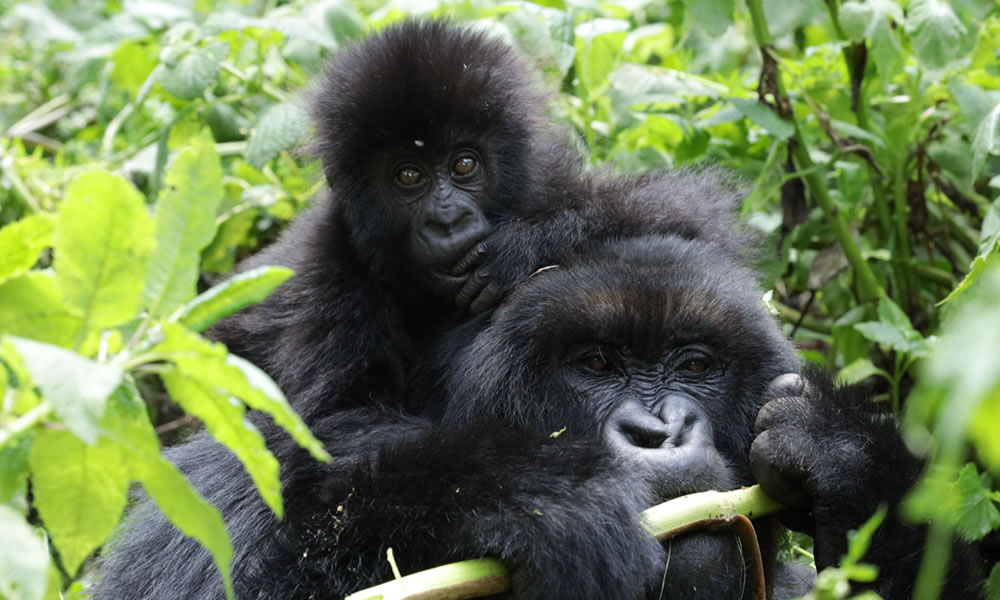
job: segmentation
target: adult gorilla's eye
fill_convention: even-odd
[[[405,186],[412,186],[420,183],[422,177],[420,171],[412,167],[403,167],[397,171],[396,178],[399,183]]]
[[[611,366],[609,362],[601,355],[593,355],[585,357],[581,362],[589,369],[596,372],[603,372],[609,370]]]
[[[700,359],[691,359],[682,364],[682,369],[691,373],[699,374],[705,372],[709,367],[707,361]]]
[[[470,174],[476,167],[477,163],[475,159],[466,155],[456,160],[453,166],[453,170],[455,174],[462,176]]]

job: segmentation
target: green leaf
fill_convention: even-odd
[[[23,436],[0,448],[0,504],[19,510],[26,515],[28,511],[27,498],[27,480],[29,473],[28,458],[30,447],[30,436]]]
[[[880,300],[878,310],[879,322],[867,322],[855,324],[854,328],[871,341],[889,346],[896,350],[916,356],[926,356],[928,348],[921,334],[915,330],[906,314],[890,298],[886,297]]]
[[[844,32],[850,41],[857,42],[872,38],[879,27],[885,25],[889,25],[888,21],[892,20],[899,24],[905,23],[902,8],[893,0],[869,0],[862,2],[855,0],[849,0],[841,5],[839,11],[839,21]]]
[[[245,158],[253,167],[260,168],[281,152],[295,147],[309,132],[309,122],[303,107],[296,101],[275,104],[266,110],[251,133],[246,147]]]
[[[62,300],[57,278],[51,271],[32,271],[0,284],[0,333],[29,338],[64,347],[72,347],[82,326],[82,318],[68,310]]]
[[[119,367],[89,360],[77,354],[55,346],[21,338],[10,337],[14,344],[34,382],[41,390],[45,398],[66,427],[87,444],[94,444],[97,440],[98,424],[104,412],[108,397],[120,383],[123,373]]]
[[[248,421],[244,419],[245,408],[242,404],[230,402],[228,394],[205,380],[192,379],[181,373],[167,372],[161,374],[171,398],[183,407],[185,411],[201,420],[213,437],[231,450],[240,460],[251,477],[265,502],[280,519],[283,514],[283,509],[278,462],[266,447],[264,440],[257,429]]]
[[[0,231],[0,247],[3,251],[0,255],[0,283],[18,276],[30,269],[37,261],[42,250],[51,245],[54,226],[54,216],[48,213],[32,215],[3,227]]]
[[[176,324],[166,323],[163,326],[164,340],[151,350],[174,363],[180,373],[194,380],[202,382],[241,400],[250,407],[270,414],[277,424],[287,430],[296,441],[319,460],[330,460],[320,441],[316,440],[297,414],[293,411],[283,394],[269,377],[250,363],[234,355],[228,354],[224,345],[210,342]]]
[[[191,49],[179,59],[166,61],[165,67],[160,76],[159,82],[166,91],[178,98],[186,100],[193,100],[200,97],[207,88],[214,83],[222,67],[222,63],[228,55],[229,49],[228,43],[220,41],[208,43],[205,47]]]
[[[1000,250],[1000,244],[996,244],[994,250],[984,255],[980,255],[974,258],[971,264],[968,272],[963,279],[948,296],[940,301],[936,306],[941,306],[954,300],[965,293],[978,281],[991,265],[997,264],[1000,260],[997,257]]]
[[[211,242],[215,233],[215,219],[223,194],[221,163],[212,143],[202,137],[197,137],[194,144],[177,153],[166,172],[163,190],[156,207],[156,245],[147,268],[142,300],[152,316],[159,317],[169,314],[195,295],[198,276],[201,250]]]
[[[997,564],[992,568],[987,585],[987,591],[988,593],[987,600],[1000,600],[1000,564]]]
[[[902,72],[905,61],[902,47],[890,23],[886,20],[882,20],[876,27],[871,36],[871,51],[883,88],[887,88],[896,74]]]
[[[968,31],[956,15],[949,3],[942,0],[914,0],[910,3],[905,32],[910,36],[912,48],[920,63],[931,70],[943,69],[958,58],[963,47],[962,38]]]
[[[85,558],[104,542],[120,519],[127,502],[129,475],[122,452],[118,446],[102,437],[93,445],[85,444],[68,431],[42,429],[35,436],[29,459],[31,467],[34,504],[60,553],[63,564],[70,575],[74,575]]]
[[[107,416],[103,424],[102,435],[117,444],[125,454],[131,477],[141,482],[146,490],[169,520],[185,534],[195,539],[211,553],[221,574],[227,598],[233,599],[231,576],[232,547],[219,511],[193,489],[177,468],[160,454],[158,440],[146,415],[142,401],[132,381],[127,378],[126,383],[118,389],[110,402]]]
[[[974,464],[968,463],[960,470],[957,486],[962,499],[962,505],[958,514],[957,527],[961,534],[970,540],[980,540],[991,531],[1000,527],[1000,513],[989,495],[989,488],[983,485],[976,468]]]
[[[973,142],[972,179],[976,179],[981,173],[985,164],[987,155],[996,153],[1000,153],[1000,104],[997,104],[983,119],[977,127]]]
[[[685,0],[685,4],[697,23],[703,26],[710,35],[717,37],[725,33],[732,23],[735,10],[735,0]]]
[[[58,213],[54,239],[55,266],[65,303],[81,314],[84,320],[75,342],[79,345],[87,332],[115,326],[133,318],[138,311],[145,261],[152,247],[153,226],[141,194],[124,179],[102,170],[95,170],[80,175],[69,187]]]
[[[207,290],[180,308],[172,319],[184,325],[189,329],[200,332],[222,319],[250,305],[261,301],[293,275],[294,271],[284,267],[274,267],[266,266],[256,268],[239,274]]]
[[[49,555],[45,543],[16,510],[0,504],[0,531],[3,531],[3,542],[0,546],[0,596],[10,600],[40,600],[45,596],[48,578]]]
[[[839,371],[836,378],[837,382],[841,384],[852,384],[861,382],[873,375],[878,375],[891,380],[890,375],[885,371],[877,367],[867,358],[859,358]]]
[[[794,125],[783,119],[769,107],[755,99],[741,98],[733,98],[729,100],[744,117],[749,119],[779,139],[784,140],[794,135]]]

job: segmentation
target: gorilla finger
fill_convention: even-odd
[[[755,433],[759,434],[787,422],[795,420],[797,416],[802,414],[808,410],[808,400],[800,396],[792,396],[790,397],[780,397],[770,401],[761,408],[756,418],[754,428]]]
[[[470,307],[470,312],[475,315],[488,311],[498,306],[503,297],[503,295],[497,286],[491,285],[487,285],[473,302]]]
[[[805,379],[800,375],[796,373],[785,373],[772,380],[765,391],[764,398],[769,399],[793,396],[804,396],[808,395],[809,387]]]
[[[779,502],[790,508],[811,505],[810,496],[803,485],[808,475],[803,465],[788,459],[794,454],[783,447],[779,437],[770,431],[766,431],[755,439],[751,446],[750,455],[750,466],[754,477],[766,493]]]
[[[455,299],[455,304],[460,308],[471,308],[470,305],[474,305],[482,295],[488,283],[489,271],[488,267],[480,267],[473,272],[464,283],[457,293]]]
[[[462,275],[479,265],[486,256],[488,251],[488,245],[486,241],[481,241],[473,246],[450,270],[450,274],[457,277]]]

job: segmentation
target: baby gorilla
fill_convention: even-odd
[[[337,598],[393,577],[384,555],[390,546],[404,574],[469,557],[498,556],[512,569],[513,597],[525,599],[749,599],[752,592],[734,536],[694,532],[663,547],[645,532],[637,517],[642,509],[665,498],[708,489],[730,489],[754,482],[750,466],[780,501],[795,504],[800,523],[816,536],[817,549],[841,548],[848,530],[867,520],[881,501],[895,506],[921,465],[902,446],[892,423],[876,415],[868,398],[794,375],[799,366],[795,352],[764,307],[753,274],[713,244],[667,236],[604,243],[561,267],[541,272],[516,289],[492,317],[472,320],[445,337],[413,382],[412,393],[424,396],[427,414],[420,417],[375,405],[325,413],[312,424],[335,460],[321,465],[259,418],[281,463],[286,518],[279,523],[261,501],[237,460],[203,433],[169,454],[224,515],[234,546],[233,577],[240,598]],[[222,588],[208,553],[171,526],[147,500],[136,512],[105,561],[96,598],[222,598]],[[893,512],[875,540],[869,556],[883,571],[872,587],[891,600],[909,598],[924,533],[899,521]],[[774,562],[774,528],[758,523],[767,576],[778,599],[802,594],[809,582]],[[968,548],[958,547],[946,597],[975,597],[981,582]],[[834,563],[840,555],[817,552],[819,567]]]

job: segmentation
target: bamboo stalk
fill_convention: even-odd
[[[467,600],[510,591],[510,575],[501,561],[495,558],[482,558],[453,563],[419,572],[351,594],[344,600]],[[656,537],[668,537],[673,530],[681,529],[692,523],[708,519],[724,519],[739,514],[752,519],[772,514],[783,507],[762,492],[758,484],[750,487],[725,492],[709,491],[682,496],[652,507],[642,512],[640,517],[646,529]]]

